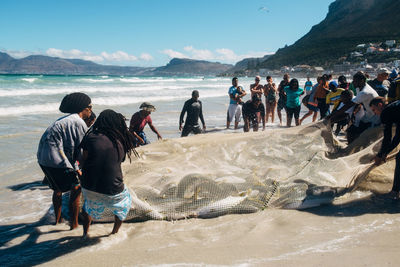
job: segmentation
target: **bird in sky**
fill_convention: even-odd
[[[264,7],[261,7],[257,10],[262,11],[269,12],[268,8]]]

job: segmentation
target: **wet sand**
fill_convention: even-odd
[[[24,224],[13,226],[1,226],[1,233],[9,233],[12,240],[2,247],[1,254],[6,256],[0,257],[2,266],[13,265],[74,266],[222,266],[335,266],[339,265],[352,266],[397,266],[400,234],[400,201],[389,199],[366,192],[355,192],[338,199],[332,204],[300,211],[294,210],[268,209],[258,213],[241,215],[229,215],[211,219],[191,219],[172,222],[162,221],[128,222],[123,224],[118,234],[109,236],[113,224],[93,224],[90,230],[91,238],[82,239],[82,226],[70,232],[67,224],[47,225],[49,219],[45,217],[36,225]],[[372,173],[370,177],[380,176],[380,169],[392,169],[394,163],[388,163]],[[379,189],[385,191],[390,189],[390,183],[381,183]],[[372,184],[374,179],[367,179],[366,183]]]
[[[31,253],[28,261],[21,260],[20,265],[42,264],[46,266],[129,266],[145,265],[186,266],[221,265],[248,266],[334,266],[341,264],[355,266],[396,266],[399,248],[400,228],[400,203],[374,198],[365,198],[347,204],[325,206],[304,211],[286,210],[267,210],[259,213],[247,215],[230,215],[208,220],[195,219],[174,222],[150,221],[139,223],[127,223],[122,226],[121,232],[113,236],[106,236],[111,230],[112,224],[100,224],[92,225],[92,238],[83,241],[80,237],[82,229],[67,231],[67,225],[38,227],[41,233],[32,233],[33,237],[37,236],[36,242],[32,240],[25,244],[33,250],[35,246],[40,246],[41,254],[33,258]],[[23,257],[23,247],[19,250],[15,244],[7,253],[18,251],[17,255]],[[49,246],[47,250],[42,248],[47,241]],[[57,231],[62,231],[62,238]]]

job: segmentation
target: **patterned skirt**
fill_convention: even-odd
[[[101,219],[104,212],[108,209],[121,220],[121,221],[125,219],[131,207],[132,199],[128,189],[125,187],[122,193],[114,195],[108,195],[95,192],[82,188],[82,192],[84,197],[84,203],[83,208],[92,218],[97,219]]]

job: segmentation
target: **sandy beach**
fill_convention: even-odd
[[[50,226],[41,226],[30,234],[28,240],[20,244],[16,241],[3,251],[10,255],[10,260],[17,265],[70,266],[322,266],[335,266],[339,264],[357,266],[396,266],[400,221],[398,214],[400,207],[399,203],[378,198],[365,198],[354,200],[347,199],[345,204],[338,204],[310,209],[305,211],[287,210],[267,210],[255,214],[222,216],[214,219],[193,219],[173,222],[151,221],[136,223],[124,223],[119,234],[108,237],[112,224],[96,224],[92,226],[92,239],[81,240],[81,228],[68,232],[68,225]]]
[[[365,177],[362,172],[368,169],[373,155],[379,147],[379,128],[350,147],[328,134],[324,126],[306,121],[304,126],[287,129],[272,125],[257,133],[242,133],[241,129],[237,131],[223,131],[227,105],[226,92],[229,79],[202,80],[176,81],[180,91],[173,88],[167,93],[176,97],[168,101],[153,100],[158,109],[153,119],[166,140],[156,142],[150,131],[153,144],[138,149],[141,158],[123,164],[124,180],[127,186],[138,194],[149,193],[149,198],[140,198],[152,205],[165,198],[161,192],[178,186],[187,175],[199,174],[212,181],[212,187],[237,188],[228,195],[218,196],[217,202],[240,199],[240,205],[217,207],[219,218],[199,219],[203,207],[189,208],[183,210],[189,218],[171,221],[153,220],[146,211],[134,212],[128,221],[123,224],[118,234],[111,236],[112,223],[94,223],[90,229],[90,238],[82,239],[82,225],[71,232],[66,222],[55,226],[51,206],[51,191],[40,183],[43,177],[36,163],[35,154],[38,138],[50,122],[57,118],[57,112],[44,113],[18,114],[11,106],[6,110],[13,113],[0,119],[12,128],[3,130],[1,136],[4,161],[1,175],[0,266],[9,266],[198,266],[335,266],[339,264],[357,266],[395,266],[399,246],[397,242],[400,234],[400,202],[385,198],[381,194],[389,191],[392,184],[394,161],[389,162],[374,170]],[[183,101],[198,82],[203,83],[200,93],[207,108],[206,121],[211,131],[206,135],[177,138],[177,118]],[[94,97],[98,104],[95,112],[109,106],[129,115],[143,98],[109,98],[102,83],[97,82],[91,87],[82,87],[102,91],[102,98]],[[296,211],[311,197],[305,189],[322,188],[333,189],[346,187],[354,189],[352,193],[325,198],[311,198],[316,207]],[[183,197],[152,207],[168,219],[172,207],[181,201],[187,202],[193,198],[195,189],[184,190]],[[280,195],[275,195],[261,208],[254,204],[263,197],[261,190],[272,179],[281,185]],[[33,91],[14,89],[27,97],[12,100],[30,103],[33,94],[48,93],[41,88]],[[60,95],[49,95],[47,101],[51,111]],[[128,87],[112,87],[118,94],[131,94]],[[150,83],[145,79],[140,86],[157,82],[162,86],[170,81],[153,79]],[[215,202],[205,202],[206,211],[211,212]],[[197,192],[204,199],[212,190]],[[129,101],[126,105],[118,106],[118,99]],[[10,122],[16,119],[22,124],[21,128]],[[243,214],[256,207],[260,210],[255,213]],[[135,89],[137,82],[128,85]],[[245,80],[246,89],[251,81]]]

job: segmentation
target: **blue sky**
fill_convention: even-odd
[[[330,4],[333,0],[182,0],[114,0],[110,1],[92,0],[47,1],[43,0],[2,0],[0,8],[0,50],[18,58],[33,54],[39,54],[69,58],[79,58],[93,61],[102,64],[141,66],[164,66],[172,57],[181,57],[229,63],[233,64],[246,57],[260,57],[274,52],[286,44],[290,45],[309,31],[311,27],[325,18]]]

